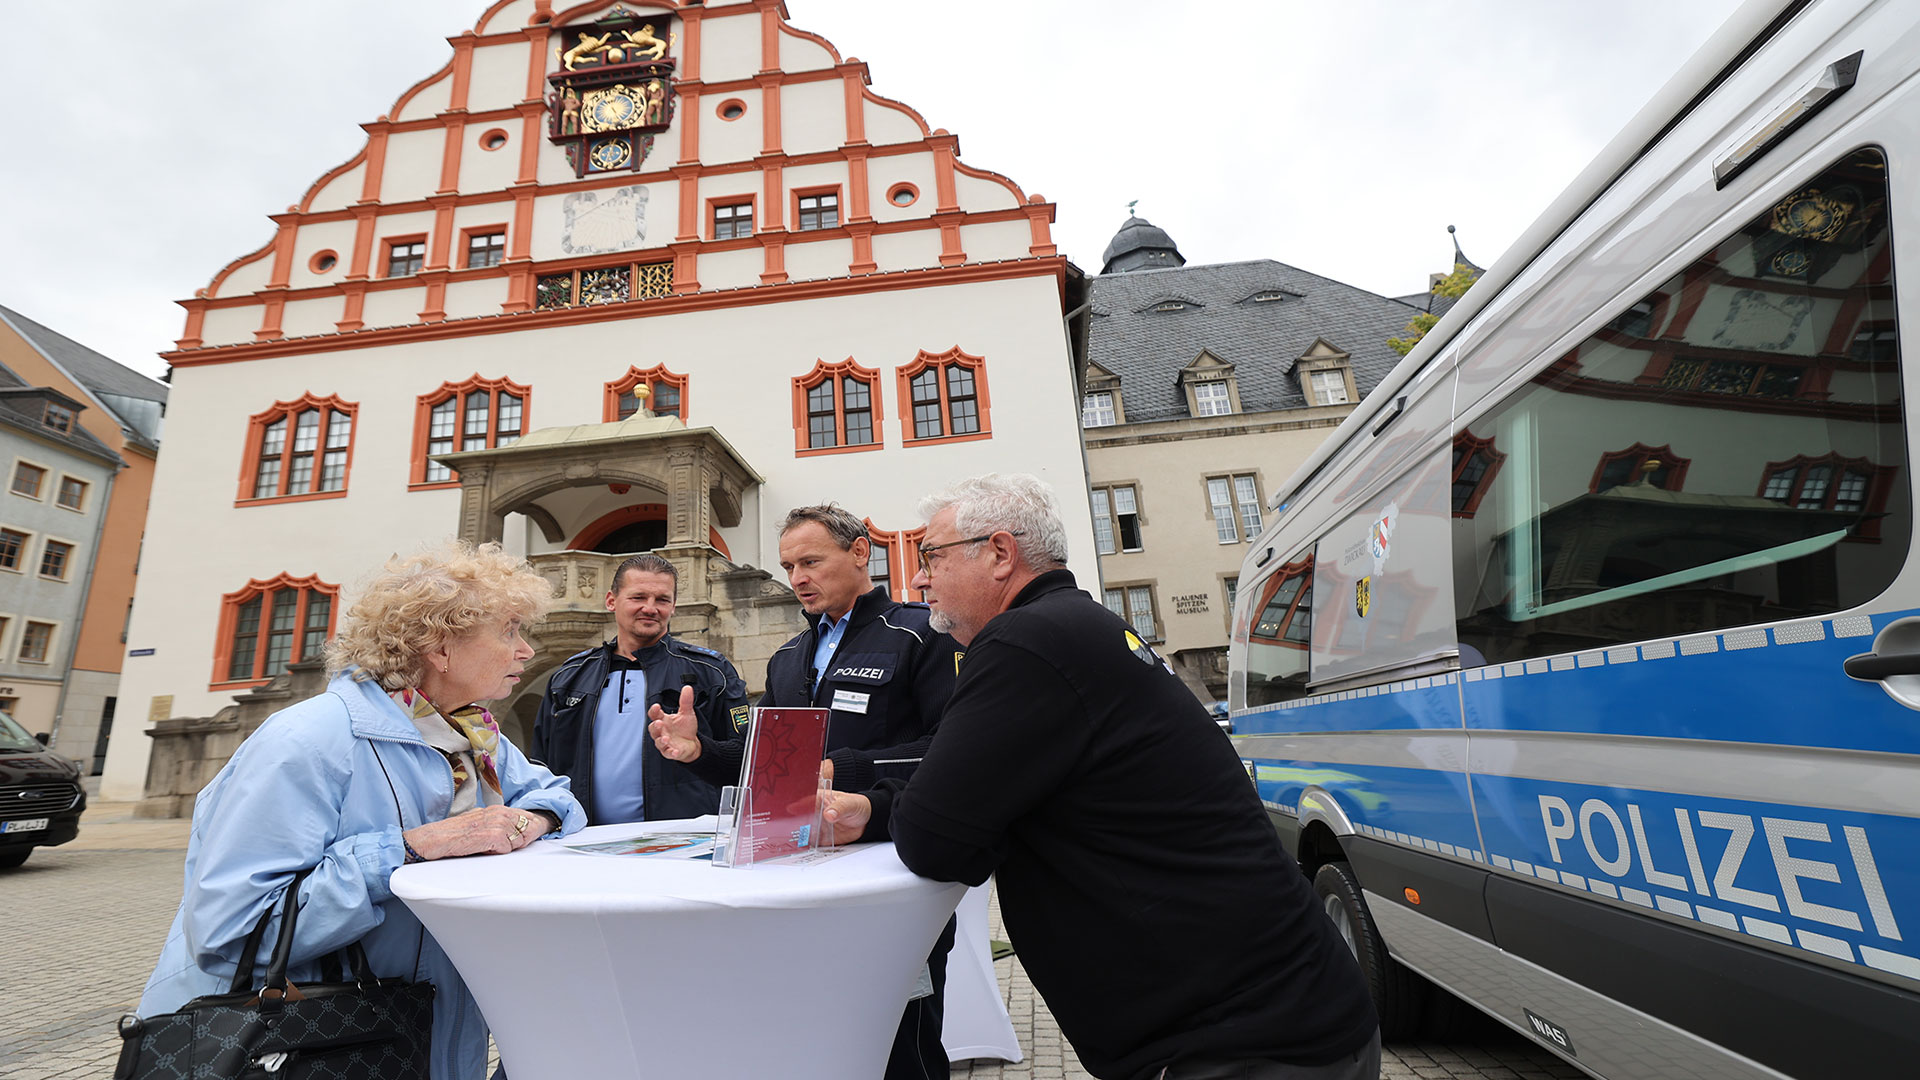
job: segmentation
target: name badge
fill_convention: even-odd
[[[864,714],[868,711],[868,705],[871,694],[840,689],[836,689],[833,698],[832,709]]]

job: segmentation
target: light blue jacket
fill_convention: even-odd
[[[431,1073],[433,1080],[479,1080],[485,1076],[488,1026],[446,953],[389,888],[389,877],[404,861],[402,830],[447,817],[454,789],[451,768],[377,684],[342,675],[332,679],[326,692],[282,710],[253,733],[197,799],[186,858],[183,900],[137,1010],[142,1017],[172,1011],[198,995],[227,992],[247,935],[265,911],[276,906],[296,871],[314,868],[302,885],[290,978],[296,983],[317,978],[317,959],[359,939],[376,975],[428,980],[436,986]],[[564,835],[585,826],[586,817],[563,778],[532,762],[503,737],[496,762],[505,801],[512,806],[550,810],[562,819]],[[265,936],[255,970],[263,971],[277,934],[277,917]]]

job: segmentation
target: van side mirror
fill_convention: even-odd
[[[40,732],[35,734],[34,738],[44,747],[50,746],[50,734],[46,732]]]

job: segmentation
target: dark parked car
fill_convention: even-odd
[[[62,844],[76,837],[85,800],[79,764],[50,751],[40,739],[30,735],[7,715],[0,712],[0,870],[22,865],[33,847]]]

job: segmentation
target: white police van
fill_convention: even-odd
[[[1368,971],[1390,1037],[1410,1031],[1436,999],[1418,973],[1602,1077],[1867,1077],[1920,1075],[1920,559],[1912,558],[1915,431],[1903,409],[1920,351],[1902,349],[1920,325],[1920,4],[1909,0],[1770,0],[1746,5],[1274,498],[1277,516],[1249,550],[1234,611],[1230,700],[1236,742],[1265,804]]]

